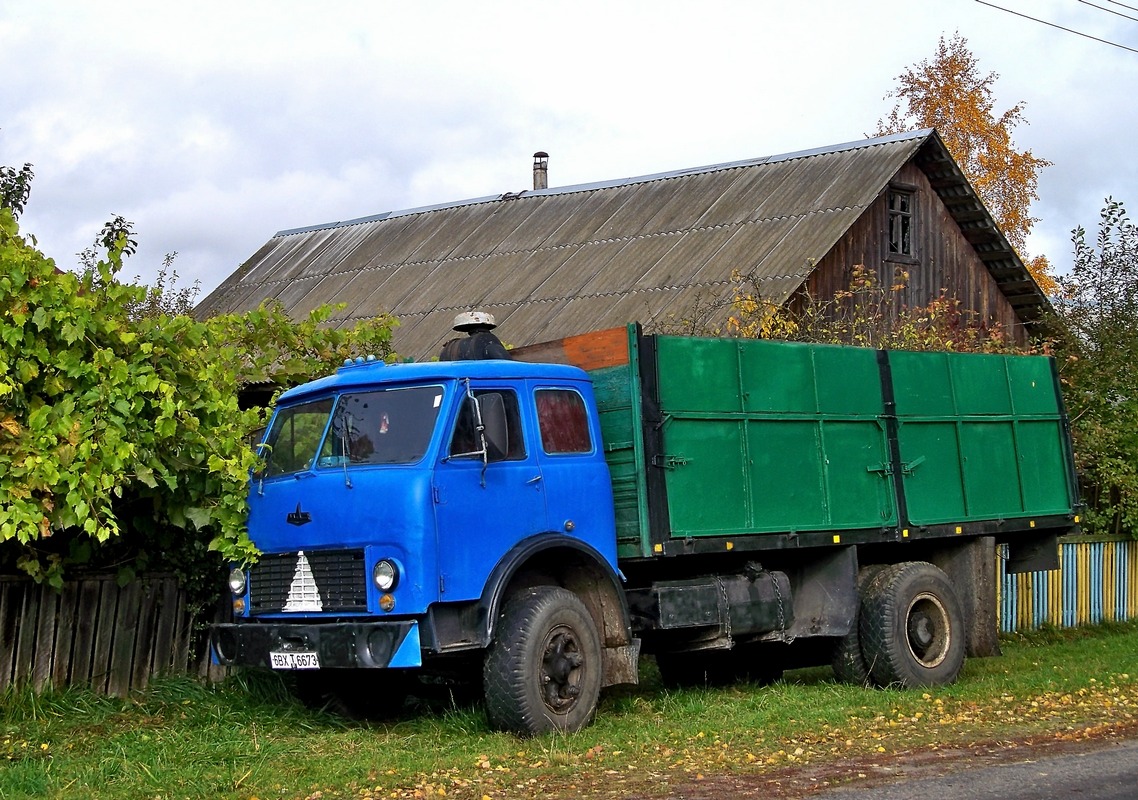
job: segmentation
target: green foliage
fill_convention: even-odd
[[[154,279],[139,298],[128,303],[127,313],[130,318],[188,315],[192,313],[200,288],[200,283],[196,281],[191,287],[176,287],[179,275],[172,265],[178,254],[176,250],[165,255]],[[93,246],[85,249],[78,254],[79,263],[87,279],[98,285],[101,281],[97,267],[102,252],[114,246],[120,234],[133,250],[137,243],[132,238],[133,224],[119,216],[106,224]],[[133,284],[140,285],[140,276],[134,276]],[[130,254],[124,248],[124,255]]]
[[[216,579],[212,564],[220,557],[241,562],[257,554],[245,531],[247,478],[257,459],[247,441],[250,433],[265,423],[263,409],[241,410],[237,393],[245,381],[273,381],[284,386],[324,373],[359,351],[389,356],[392,319],[382,319],[344,331],[322,326],[333,309],[323,308],[296,325],[277,307],[201,321],[186,315],[138,314],[147,301],[147,288],[118,282],[124,254],[134,246],[129,224],[117,217],[102,231],[106,254],[81,277],[61,271],[21,236],[11,211],[0,210],[0,559],[58,586],[65,566],[95,562],[119,566],[125,580],[136,570],[161,566]]]
[[[173,267],[173,263],[179,253],[175,251],[165,255],[155,278],[147,287],[145,297],[142,302],[129,311],[131,318],[187,315],[191,314],[200,290],[200,282],[196,281],[189,287],[176,287],[179,277],[178,273]],[[140,282],[137,276],[134,283]]]
[[[1062,282],[1062,292],[1057,304],[1061,324],[1069,333],[1061,345],[1061,373],[1068,409],[1072,417],[1076,456],[1088,505],[1086,527],[1093,532],[1138,534],[1138,229],[1128,216],[1123,203],[1107,198],[1100,217],[1098,234],[1093,244],[1087,241],[1087,233],[1081,226],[1073,232],[1074,260],[1072,271]]]
[[[0,166],[0,209],[8,209],[14,218],[18,218],[23,211],[25,205],[30,195],[31,181],[34,175],[31,164],[26,162],[20,170],[5,166]]]

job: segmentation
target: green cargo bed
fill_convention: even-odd
[[[1012,541],[1018,532],[1066,531],[1074,524],[1077,495],[1067,425],[1052,360],[1044,357],[914,352],[753,340],[640,335],[636,325],[527,349],[526,360],[564,360],[585,367],[593,377],[616,500],[619,556],[645,558],[689,552],[716,552],[868,543],[952,536],[991,535]]]

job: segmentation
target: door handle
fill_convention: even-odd
[[[915,469],[924,463],[926,460],[926,456],[920,456],[912,461],[902,465],[902,471],[903,475],[908,476],[912,475]]]
[[[542,479],[542,475],[539,474],[526,481],[526,485],[535,485],[539,483]]]

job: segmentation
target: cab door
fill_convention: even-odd
[[[538,434],[534,449],[538,451],[546,494],[547,530],[586,540],[615,563],[615,525],[610,474],[601,449],[599,433],[590,423],[588,408],[592,401],[585,386],[545,386],[537,384],[532,392]]]
[[[474,405],[469,398],[463,400],[451,424],[449,440],[435,473],[433,492],[437,529],[439,568],[439,597],[443,602],[475,599],[481,595],[487,577],[502,556],[516,543],[546,529],[546,496],[536,448],[526,435],[517,389],[510,386],[479,386],[472,391],[473,397],[487,406],[501,402],[505,412],[506,439],[501,449],[490,445],[487,462],[483,462]]]

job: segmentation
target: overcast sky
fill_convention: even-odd
[[[203,297],[279,230],[531,188],[532,153],[550,152],[550,187],[642,175],[836,144],[868,137],[894,104],[885,97],[904,68],[933,55],[939,37],[961,32],[985,71],[997,72],[997,112],[1022,99],[1030,125],[1016,129],[1015,144],[1055,163],[1043,173],[1034,215],[1041,218],[1028,249],[1069,265],[1071,229],[1079,224],[1094,230],[1105,196],[1121,199],[1138,215],[1138,53],[1064,32],[971,0],[799,0],[736,2],[594,2],[413,2],[130,2],[3,0],[0,11],[0,165],[34,164],[35,178],[21,228],[65,269],[115,213],[134,222],[140,246],[124,276],[151,279],[166,252],[176,251],[182,286],[200,280]],[[996,4],[1138,50],[1138,20],[1138,0],[1094,0],[1105,11],[1081,0],[991,0]]]

